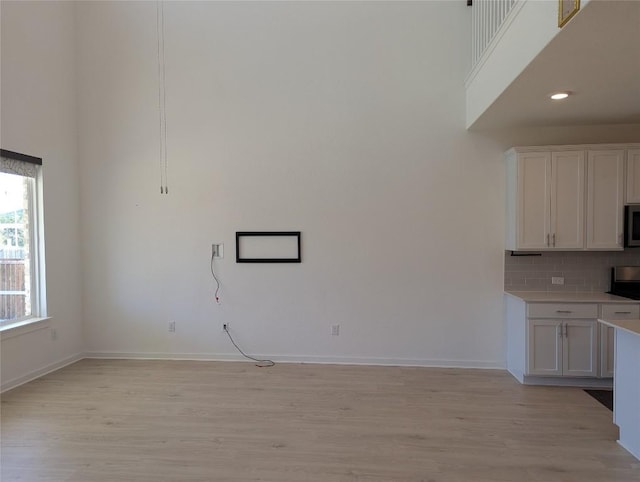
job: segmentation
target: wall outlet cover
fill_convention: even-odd
[[[564,277],[552,277],[552,284],[555,285],[564,285]]]

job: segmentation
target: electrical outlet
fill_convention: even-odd
[[[212,250],[213,258],[223,258],[224,256],[224,246],[221,242],[220,244],[212,244]]]
[[[228,322],[226,322],[222,324],[222,331],[225,332],[229,331],[230,329],[230,323]]]
[[[331,325],[331,335],[334,336],[339,336],[340,332],[340,325],[338,324],[333,324],[335,325]]]
[[[176,329],[176,322],[174,321],[169,321],[168,324],[168,331],[171,333],[175,333]]]
[[[555,285],[564,285],[564,277],[552,277],[552,284]]]

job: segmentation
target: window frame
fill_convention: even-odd
[[[30,305],[30,314],[19,318],[0,320],[0,331],[24,326],[30,323],[35,323],[47,319],[45,247],[44,236],[43,171],[41,159],[1,149],[1,158],[31,163],[35,165],[36,173],[34,177],[17,173],[10,173],[27,179],[27,204],[29,211],[29,247]]]

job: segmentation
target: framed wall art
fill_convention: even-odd
[[[580,0],[558,0],[559,6],[558,23],[558,27],[562,27],[579,11],[580,7]]]
[[[245,231],[243,232],[236,232],[236,263],[301,263],[301,233],[298,231]]]

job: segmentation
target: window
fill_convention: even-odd
[[[43,281],[44,267],[42,227],[42,214],[40,189],[41,179],[41,159],[1,149],[0,154],[0,326],[11,323],[45,316],[44,287]]]

